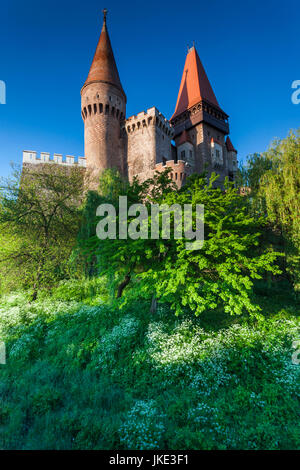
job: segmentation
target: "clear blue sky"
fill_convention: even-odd
[[[10,0],[1,3],[0,56],[0,79],[7,83],[7,105],[0,105],[0,175],[8,175],[10,161],[21,162],[22,149],[83,156],[83,125],[80,113],[80,90],[86,78],[98,40],[102,23],[102,8],[108,8],[108,27],[122,83],[128,98],[127,117],[155,105],[168,119],[173,114],[187,49],[194,41],[220,105],[230,116],[231,140],[238,150],[240,159],[256,151],[264,151],[274,137],[285,137],[289,129],[300,127],[300,106],[291,103],[291,83],[300,78],[300,0],[243,0],[213,0],[184,2],[176,0],[159,1],[81,0]]]

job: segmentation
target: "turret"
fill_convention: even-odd
[[[125,163],[125,153],[124,144],[121,134],[121,124],[124,120],[126,115],[126,96],[122,87],[107,29],[106,18],[107,10],[104,10],[103,26],[92,64],[87,79],[82,88],[81,93],[81,111],[84,124],[84,133],[85,155],[88,169],[89,167],[95,175],[95,185],[97,185],[98,176],[105,168],[116,168],[122,173],[124,173]]]
[[[233,151],[228,152],[225,143],[225,137],[229,132],[228,115],[223,111],[218,102],[212,87],[196,50],[195,45],[188,50],[174,113],[170,120],[174,130],[178,159],[185,160],[193,172],[199,173],[203,171],[220,173],[221,178],[218,180],[220,185],[227,175],[234,180],[235,172],[231,169],[235,165]]]

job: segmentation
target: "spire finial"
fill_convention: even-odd
[[[106,18],[108,10],[105,8],[103,10],[103,21],[105,25],[106,23]]]

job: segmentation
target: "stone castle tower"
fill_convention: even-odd
[[[126,113],[126,96],[121,84],[109,37],[106,24],[106,10],[104,10],[104,21],[100,37],[88,76],[81,90],[81,110],[84,123],[84,141],[86,162],[88,167],[98,173],[104,169],[116,167],[122,173],[124,173],[125,157],[125,153],[124,140],[121,135],[121,124],[125,117]]]
[[[169,121],[154,107],[126,119],[126,96],[121,83],[107,28],[107,10],[103,10],[104,18],[99,41],[87,78],[81,90],[81,113],[84,124],[84,139],[85,157],[79,157],[76,163],[74,156],[67,156],[65,161],[61,154],[55,154],[53,160],[47,152],[38,157],[36,152],[28,151],[23,152],[23,163],[31,164],[52,162],[68,166],[75,164],[89,168],[94,176],[91,188],[97,189],[100,173],[107,168],[117,168],[121,174],[131,180],[135,175],[142,181],[152,176],[155,171],[162,171],[167,167],[171,168],[171,177],[180,188],[188,175],[205,171],[209,174],[213,172],[220,174],[219,185],[227,177],[233,181],[237,170],[237,153],[228,137],[229,131],[228,116],[220,107],[200,59],[194,46],[188,50],[174,113]]]
[[[131,180],[136,174],[141,181],[150,177],[155,170],[161,171],[166,167],[172,167],[172,175],[178,186],[182,185],[187,175],[207,171],[209,175],[214,171],[220,174],[220,184],[226,176],[233,181],[237,167],[236,152],[228,136],[229,132],[228,116],[220,107],[194,45],[188,51],[174,114],[169,121],[154,107],[126,119],[126,97],[121,84],[106,25],[106,10],[104,10],[104,20],[100,38],[88,77],[81,91],[82,101],[82,114],[85,130],[85,155],[88,167],[95,169],[97,176],[103,169],[115,167]],[[171,142],[175,139],[175,145]]]
[[[194,46],[188,50],[176,105],[174,115],[169,119],[174,130],[174,138],[176,145],[178,159],[186,161],[190,172],[200,173],[206,170],[210,175],[213,171],[221,175],[220,182],[227,176],[233,182],[237,168],[236,152],[228,136],[229,132],[228,116],[220,107],[197,52]]]

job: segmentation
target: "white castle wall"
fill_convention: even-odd
[[[51,159],[50,153],[43,152],[39,155],[34,151],[23,151],[23,163],[38,164],[53,163],[62,165],[66,166],[70,166],[75,165],[81,167],[86,167],[86,157],[78,157],[78,159],[76,162],[74,156],[67,155],[64,159],[62,154],[54,154]]]

